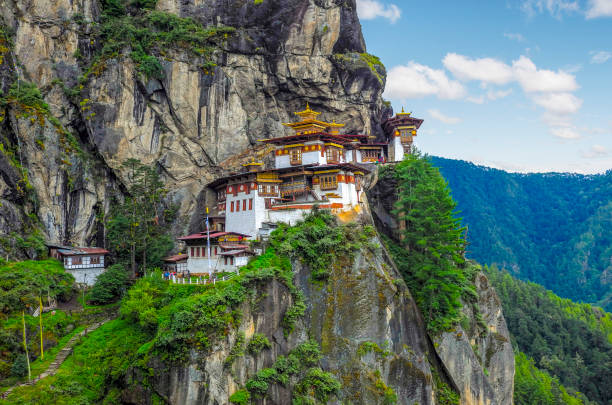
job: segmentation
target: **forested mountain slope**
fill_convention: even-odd
[[[612,328],[612,315],[588,304],[577,304],[567,299],[562,299],[541,286],[517,280],[505,272],[490,267],[486,273],[498,293],[514,344],[523,352],[534,359],[537,367],[558,378],[561,383],[567,387],[583,393],[591,400],[603,404],[608,404],[612,399]],[[521,371],[517,365],[517,384],[514,398],[521,390]]]
[[[484,264],[495,264],[506,269],[519,278],[539,283],[561,296],[577,301],[596,303],[612,311],[612,171],[599,175],[586,175],[555,173],[537,174],[519,174],[478,166],[468,162],[432,157],[432,161],[440,170],[449,183],[453,197],[457,202],[464,224],[468,226],[468,256]]]

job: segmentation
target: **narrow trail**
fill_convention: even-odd
[[[92,324],[79,333],[72,337],[61,350],[57,353],[55,360],[51,363],[47,369],[35,378],[30,381],[15,385],[4,392],[0,397],[2,399],[6,399],[14,389],[23,386],[34,385],[43,378],[54,375],[61,365],[72,352],[74,346],[80,338],[94,331],[107,322],[111,320],[110,318],[100,322]]]

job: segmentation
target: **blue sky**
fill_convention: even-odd
[[[547,171],[597,173],[612,169],[612,0],[487,0],[442,1],[356,0],[368,52],[380,57],[389,72],[384,95],[398,112],[403,107],[425,121],[417,138],[418,148],[429,154],[472,161],[484,165],[518,172]]]

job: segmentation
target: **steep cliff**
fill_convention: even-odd
[[[503,314],[500,300],[487,278],[480,270],[479,266],[473,263],[466,263],[466,271],[477,295],[469,301],[462,299],[461,319],[453,326],[452,330],[432,334],[435,351],[448,371],[452,381],[459,391],[462,404],[513,404],[514,370],[514,356],[509,333]],[[397,180],[392,176],[385,175],[374,179],[372,188],[368,192],[373,218],[380,232],[393,241],[400,243],[402,224],[393,213],[396,200]]]
[[[12,231],[22,236],[40,228],[40,239],[70,243],[104,242],[98,219],[105,215],[112,196],[122,197],[122,162],[131,157],[158,166],[169,192],[168,201],[181,207],[173,230],[177,233],[199,226],[205,198],[203,186],[240,162],[239,154],[255,146],[257,139],[287,134],[281,122],[293,121],[293,111],[301,110],[306,102],[323,113],[323,117],[346,123],[348,131],[378,133],[386,110],[381,98],[385,77],[384,67],[367,56],[354,0],[228,1],[215,0],[191,2],[168,0],[131,2],[86,0],[80,1],[0,0],[3,34],[0,90],[6,95],[18,78],[36,84],[49,107],[25,112],[23,103],[13,99],[3,106],[1,134],[4,150],[0,157],[0,231],[7,236]],[[197,46],[191,42],[150,34],[156,29],[175,34],[174,27],[195,29]],[[138,41],[124,42],[131,35],[141,35],[147,28],[147,50]],[[14,238],[5,242],[3,250],[23,254]],[[201,40],[203,32],[211,38],[205,43]],[[39,115],[48,118],[44,121],[30,118]]]

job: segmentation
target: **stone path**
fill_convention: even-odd
[[[82,331],[71,338],[66,344],[58,353],[55,359],[45,371],[29,382],[21,383],[10,388],[1,395],[0,398],[6,399],[14,389],[22,386],[33,385],[42,379],[46,377],[54,375],[65,360],[72,352],[74,346],[80,338],[92,332],[110,320],[111,319],[106,319],[106,320],[93,324],[87,327]]]

